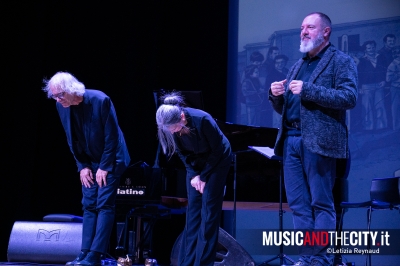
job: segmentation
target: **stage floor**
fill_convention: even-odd
[[[279,203],[275,202],[236,202],[236,209],[239,210],[248,210],[267,211],[278,211],[279,209]],[[232,201],[224,201],[223,204],[223,211],[227,211],[235,209],[234,208],[234,202]],[[288,205],[288,203],[282,203],[282,209],[286,211],[290,211],[290,209]]]

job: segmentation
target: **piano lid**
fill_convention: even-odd
[[[280,165],[278,161],[269,159],[250,149],[249,146],[274,147],[278,131],[278,128],[272,128],[252,126],[243,125],[228,123],[216,120],[218,126],[231,143],[232,151],[237,153],[236,168],[236,188],[237,186],[236,197],[236,201],[261,202],[279,202],[279,187]],[[233,168],[227,179],[227,188],[224,200],[233,200],[233,195],[234,191],[231,189],[234,185],[233,174]],[[286,203],[286,195],[284,194],[283,199]],[[250,152],[239,152],[241,151],[252,151]]]
[[[252,126],[242,125],[219,121],[220,120],[215,119],[219,127],[224,134],[230,142],[231,146],[233,152],[248,150],[248,146],[263,146],[272,148],[274,147],[278,131],[278,128],[272,128]]]

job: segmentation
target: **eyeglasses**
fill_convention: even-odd
[[[56,100],[58,99],[56,98],[60,99],[63,99],[65,94],[65,92],[61,92],[53,95],[51,95],[51,99],[52,98]]]

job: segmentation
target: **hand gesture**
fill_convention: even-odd
[[[277,96],[282,95],[285,91],[285,89],[284,85],[285,85],[287,81],[286,79],[284,80],[271,83],[271,91],[272,95]]]
[[[194,177],[191,180],[191,186],[193,187],[202,194],[203,194],[204,190],[204,189],[206,182],[204,182],[200,180],[200,176],[199,175]]]
[[[81,184],[85,186],[86,188],[90,188],[92,184],[94,184],[92,171],[91,170],[90,168],[86,167],[80,171],[80,176]]]
[[[293,94],[300,94],[302,90],[303,82],[304,81],[298,80],[292,80],[289,85],[289,89],[291,90]]]
[[[99,187],[102,187],[104,183],[104,186],[108,185],[107,184],[106,179],[108,172],[109,171],[106,171],[102,170],[99,168],[96,173],[96,182],[98,183]]]

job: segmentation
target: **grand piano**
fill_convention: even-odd
[[[232,150],[235,157],[236,167],[232,164],[227,180],[226,192],[224,201],[233,201],[234,194],[233,183],[234,175],[236,174],[237,189],[236,190],[236,201],[275,202],[279,202],[279,182],[280,166],[279,162],[269,159],[250,149],[248,146],[267,146],[273,148],[278,130],[275,128],[255,127],[228,123],[216,120],[219,127],[231,143]],[[186,197],[186,191],[185,182],[186,172],[183,164],[180,160],[178,156],[174,155],[169,159],[158,151],[157,167],[152,169],[152,176],[145,177],[144,186],[147,194],[141,196],[135,195],[139,199],[156,199],[162,196],[184,198]],[[148,172],[145,168],[141,170],[145,173]],[[154,176],[154,171],[161,176]]]
[[[241,201],[279,202],[279,182],[280,166],[279,162],[269,159],[250,149],[249,146],[258,146],[273,147],[275,142],[277,132],[277,128],[270,128],[240,125],[236,124],[228,123],[217,120],[216,121],[221,130],[230,142],[233,154],[236,160],[232,162],[232,166],[228,176],[225,200],[229,201],[233,200],[233,176],[236,174],[237,183],[236,200]],[[145,162],[140,161],[134,164],[126,171],[122,177],[117,196],[117,204],[133,204],[156,203],[160,200],[162,196],[173,197],[186,197],[185,179],[186,173],[184,166],[177,155],[168,158],[158,149],[156,163],[151,167]]]

